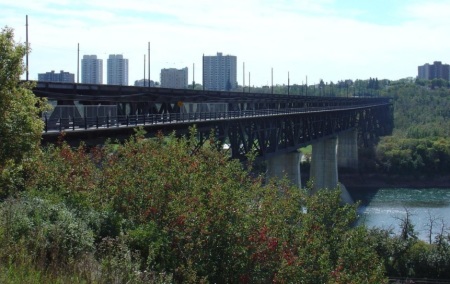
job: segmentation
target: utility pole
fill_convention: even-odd
[[[306,75],[306,96],[308,96],[308,78]]]
[[[205,89],[205,72],[204,59],[205,57],[203,53],[202,60],[202,78],[203,92]]]
[[[243,62],[243,92],[245,92],[245,62]]]
[[[193,63],[193,75],[192,88],[194,91],[195,87],[195,63]]]
[[[287,93],[289,96],[290,92],[290,81],[289,70],[288,73],[288,86]]]
[[[149,79],[148,84],[148,86],[151,87],[151,83],[150,70],[150,42],[148,42],[148,81]]]
[[[78,42],[77,55],[77,83],[79,83],[79,61],[80,63],[79,55],[80,51],[79,44]]]
[[[273,84],[273,66],[271,69],[271,92],[273,95],[273,89],[274,91]]]
[[[29,57],[28,59],[29,54],[29,50],[28,33],[28,15],[26,15],[26,81],[30,80],[29,79]]]
[[[143,68],[144,72],[144,77],[143,86],[146,87],[146,80],[145,82],[146,78],[146,62],[147,64],[146,60],[146,56],[144,53],[144,64]]]

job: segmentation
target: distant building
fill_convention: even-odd
[[[91,84],[102,84],[103,82],[103,60],[101,59],[97,59],[97,55],[84,55],[81,61],[81,70],[82,76],[81,81],[82,83]]]
[[[184,89],[188,87],[188,68],[186,67],[182,69],[169,68],[171,69],[162,69],[161,72],[161,87],[164,88],[171,88]]]
[[[153,80],[145,79],[139,79],[141,80],[136,80],[134,84],[134,86],[149,87],[149,86],[151,87],[155,87],[155,82]]]
[[[216,56],[203,56],[203,84],[206,90],[231,90],[237,88],[237,57],[230,55],[223,56],[219,51]]]
[[[107,84],[110,85],[128,85],[128,59],[123,58],[123,55],[109,55],[109,58],[107,60]]]
[[[428,64],[428,63],[422,66],[418,66],[418,78],[421,79],[429,80],[438,79],[444,79],[450,81],[450,65],[448,64],[443,64],[439,61],[435,61],[432,65]]]
[[[75,75],[71,73],[62,71],[61,69],[60,73],[56,73],[52,70],[51,72],[41,73],[38,74],[38,81],[55,82],[74,83],[75,83]]]

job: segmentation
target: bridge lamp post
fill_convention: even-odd
[[[195,89],[195,63],[193,63],[193,78],[192,85],[192,89]]]
[[[143,86],[146,87],[147,83],[146,85],[146,54],[144,54],[144,61],[143,72],[144,78],[143,82]]]
[[[274,87],[273,86],[273,66],[271,69],[271,94],[273,94]]]
[[[288,73],[288,79],[287,92],[288,96],[290,93],[290,81],[289,70]]]
[[[26,81],[30,80],[29,79],[29,49],[28,32],[28,15],[26,15]],[[77,79],[78,81],[78,77],[77,75]]]
[[[243,87],[242,92],[245,93],[245,62],[243,62]]]

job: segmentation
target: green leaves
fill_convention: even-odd
[[[376,153],[380,168],[384,172],[392,174],[446,174],[450,165],[450,138],[439,138],[433,137],[418,139],[401,138],[396,136],[392,137],[386,137],[382,138],[377,146]]]
[[[43,109],[43,101],[35,97],[31,90],[31,85],[27,83],[23,84],[20,83],[20,76],[24,72],[24,68],[22,59],[27,49],[24,45],[15,43],[12,29],[5,27],[0,34],[0,174],[4,171],[14,171],[12,168],[26,160],[30,160],[39,149],[41,135],[43,128],[43,121],[39,118],[39,114]],[[3,192],[2,187],[12,187],[10,181],[1,178],[2,174],[0,177],[0,197],[9,193]]]
[[[204,280],[211,282],[238,282],[265,283],[274,281],[283,282],[315,283],[319,280],[324,283],[335,281],[330,271],[338,269],[341,279],[351,279],[369,266],[377,270],[364,274],[366,278],[382,279],[383,273],[380,262],[370,247],[362,251],[361,260],[351,254],[351,248],[365,245],[362,233],[352,228],[356,215],[356,206],[342,205],[339,192],[325,191],[309,197],[308,192],[292,186],[285,180],[273,180],[263,183],[263,179],[245,170],[239,161],[231,160],[215,146],[199,146],[194,129],[189,137],[178,138],[174,136],[145,139],[139,133],[122,145],[107,145],[87,151],[83,146],[73,149],[64,144],[57,147],[49,147],[29,165],[29,175],[24,184],[30,193],[68,204],[72,208],[81,211],[99,212],[89,225],[96,234],[95,239],[100,244],[112,238],[123,246],[124,252],[130,253],[130,261],[114,255],[105,255],[106,268],[124,262],[131,266],[135,258],[140,264],[139,268],[172,274],[176,282],[196,282]],[[354,263],[358,263],[358,270],[350,269]],[[360,276],[354,279],[367,279]]]
[[[46,200],[34,197],[30,197],[24,196],[17,199],[8,199],[0,204],[0,226],[5,229],[0,239],[4,249],[9,249],[5,244],[12,244],[20,241],[30,249],[30,257],[39,265],[43,268],[47,265],[62,266],[67,264],[72,260],[93,249],[94,236],[92,230],[88,227],[87,222],[70,209],[63,203],[54,204]]]

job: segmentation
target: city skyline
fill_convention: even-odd
[[[161,69],[190,67],[195,65],[195,82],[202,83],[202,55],[220,53],[237,55],[237,81],[241,86],[244,77],[247,84],[250,71],[252,86],[270,85],[272,67],[274,71],[274,84],[286,84],[289,71],[291,84],[300,84],[308,79],[309,84],[317,83],[322,79],[327,82],[348,79],[363,79],[374,78],[394,80],[417,75],[417,66],[426,62],[450,62],[450,39],[445,38],[446,28],[450,22],[446,14],[450,7],[450,0],[380,1],[333,0],[275,1],[260,0],[216,2],[203,0],[192,3],[180,0],[164,1],[149,1],[131,0],[126,2],[99,0],[77,2],[44,0],[40,1],[24,0],[14,1],[0,0],[0,16],[3,20],[1,25],[14,28],[16,42],[25,42],[25,14],[29,17],[29,40],[32,51],[30,55],[30,79],[37,79],[37,74],[50,70],[64,70],[77,73],[77,44],[80,43],[80,54],[94,54],[104,59],[110,54],[122,54],[129,59],[129,83],[144,78],[143,66],[148,42],[151,43],[151,79],[158,82]],[[190,69],[189,84],[193,80]]]

